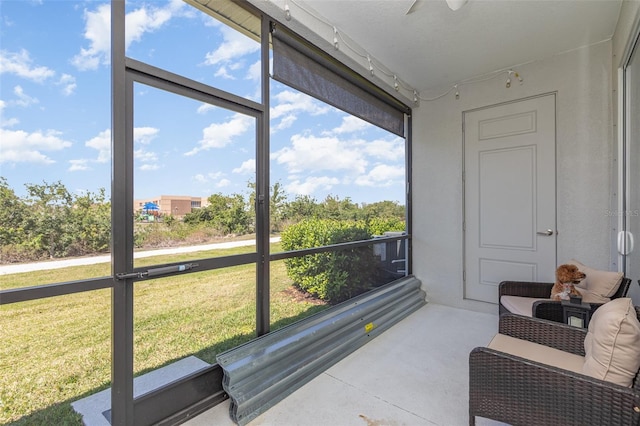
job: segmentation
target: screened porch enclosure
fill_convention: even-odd
[[[187,50],[166,42],[153,51],[137,50],[126,32],[140,10],[136,1],[110,0],[110,18],[110,172],[111,241],[109,266],[75,276],[53,274],[34,282],[22,276],[7,275],[0,288],[0,306],[6,318],[33,304],[64,299],[76,303],[63,312],[43,311],[53,325],[85,304],[92,308],[78,316],[75,323],[94,324],[99,342],[84,345],[97,361],[86,370],[98,370],[89,386],[62,401],[56,400],[23,414],[8,413],[7,421],[45,418],[51,405],[68,406],[90,393],[104,392],[95,417],[110,424],[234,424],[227,412],[231,404],[217,356],[292,327],[304,326],[347,305],[308,299],[297,288],[287,269],[297,259],[313,259],[316,263],[343,262],[340,274],[377,272],[342,304],[354,303],[406,280],[414,281],[425,304],[378,336],[378,311],[359,328],[372,339],[364,346],[347,345],[350,354],[265,411],[249,424],[467,424],[468,354],[473,347],[486,345],[497,329],[497,304],[469,289],[484,286],[490,295],[506,272],[493,273],[492,279],[471,271],[470,263],[481,265],[485,255],[469,256],[470,233],[483,234],[468,217],[484,210],[470,210],[469,187],[486,189],[468,175],[470,161],[468,118],[494,108],[506,110],[502,117],[536,116],[515,108],[537,98],[551,99],[553,159],[538,165],[536,172],[552,179],[553,206],[551,224],[534,223],[533,246],[539,232],[551,230],[551,258],[558,264],[574,258],[596,269],[624,271],[636,284],[632,235],[637,227],[636,112],[638,98],[634,55],[640,30],[640,2],[628,0],[581,2],[511,2],[470,0],[455,12],[442,1],[333,2],[309,0],[186,0],[173,12],[203,34],[218,31],[221,40],[236,42],[246,55],[241,62],[224,61],[224,52],[205,48],[196,68]],[[150,224],[135,221],[136,200],[158,196],[177,181],[201,191],[234,213],[239,192],[247,196],[249,207],[239,213],[248,229],[242,248],[145,258],[136,257],[139,232]],[[344,188],[336,197],[327,189],[327,216],[367,222],[366,238],[356,225],[342,240],[320,239],[291,248],[279,237],[299,219],[317,215],[304,195],[296,199],[294,217],[278,203],[281,189]],[[155,138],[176,167],[153,178],[157,157],[148,144]],[[385,207],[402,216],[391,228],[372,226]],[[375,188],[355,214],[351,198],[360,194],[358,188]],[[554,271],[532,267],[532,280],[546,280]],[[305,131],[295,132],[289,127],[305,113]],[[633,285],[629,295],[640,305],[640,288]],[[33,383],[38,373],[27,372],[19,383]],[[24,323],[7,335],[14,338],[28,328]],[[175,25],[176,34],[186,35],[192,27]],[[141,391],[145,376],[160,379]],[[510,177],[500,176],[501,188],[510,187]],[[207,46],[203,36],[188,43]],[[217,66],[199,75],[204,64]],[[517,177],[523,168],[508,165]],[[325,115],[333,120],[322,128]]]

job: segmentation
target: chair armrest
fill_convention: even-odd
[[[539,363],[487,348],[474,348],[469,356],[469,416],[481,416],[512,424],[551,424],[574,425],[598,424],[635,425],[640,424],[640,396],[636,390],[580,374]]]
[[[514,281],[504,281],[499,284],[499,296],[507,295],[540,298],[549,298],[550,296],[553,283],[534,282]]]
[[[621,283],[615,294],[611,296],[611,300],[612,299],[623,297],[627,297],[627,294],[629,290],[631,282],[631,278],[623,277]]]
[[[564,314],[562,305],[560,301],[544,300],[534,302],[532,309],[532,316],[535,318],[543,319],[551,321],[563,323],[564,321]],[[604,304],[602,303],[590,303],[591,308],[589,312],[592,317],[596,310]]]
[[[543,319],[533,318],[512,314],[502,314],[499,320],[499,333],[516,338],[540,344],[577,355],[584,356],[584,340],[586,336],[587,330]]]

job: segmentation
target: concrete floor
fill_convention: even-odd
[[[497,331],[497,307],[495,315],[473,312],[429,303],[323,373],[251,422],[248,426],[316,426],[335,426],[430,425],[447,426],[468,425],[468,354],[474,347],[486,345]],[[229,400],[185,423],[189,426],[234,426],[228,414]],[[501,423],[478,418],[477,425],[497,425]]]

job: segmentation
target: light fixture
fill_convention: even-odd
[[[510,88],[511,86],[511,76],[513,73],[512,69],[511,71],[510,69],[508,72],[508,77],[506,81],[506,88]]]
[[[418,94],[416,90],[414,90],[413,95],[414,95],[413,99],[414,103],[418,104]]]
[[[456,85],[458,84],[454,85],[455,93],[455,98],[457,101],[460,97],[460,95],[458,89],[458,85]]]
[[[291,12],[288,3],[285,3],[284,7],[285,17],[286,20],[289,21],[291,20]]]
[[[394,87],[395,91],[399,91],[399,86],[398,82],[397,77],[396,75],[393,76],[394,80]]]
[[[339,50],[338,36],[338,32],[336,27],[335,26],[333,27],[334,35],[333,42],[335,50]]]
[[[448,6],[452,11],[456,11],[463,7],[468,1],[469,0],[446,0],[446,2]]]
[[[374,68],[373,68],[371,59],[369,55],[367,55],[367,59],[369,66],[369,70],[371,75],[374,76],[375,73]]]

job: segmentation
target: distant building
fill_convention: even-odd
[[[164,216],[171,215],[177,218],[180,218],[192,211],[208,205],[207,197],[196,197],[172,195],[163,195],[154,198],[140,199],[134,200],[134,206],[135,212],[141,211],[146,203],[154,203],[159,206],[159,213]]]

